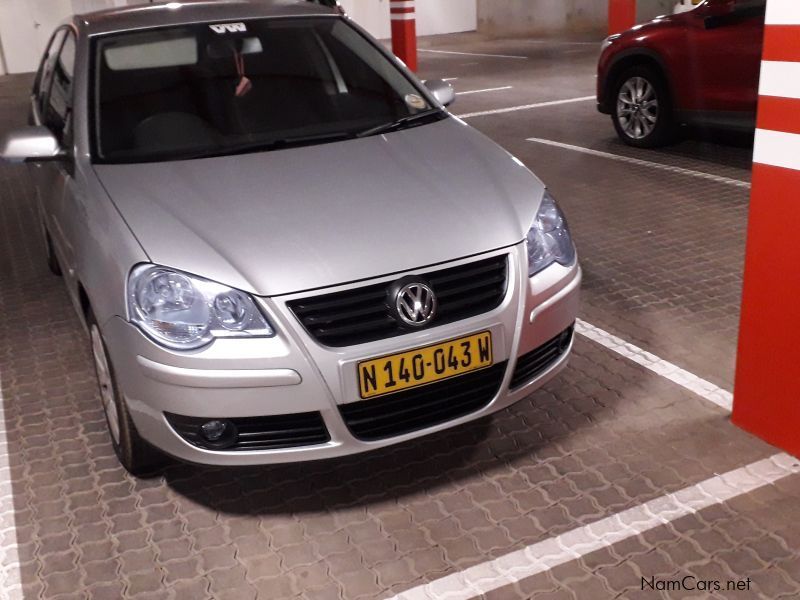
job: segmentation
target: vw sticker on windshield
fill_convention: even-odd
[[[233,23],[215,24],[208,25],[214,32],[219,34],[228,33],[235,33],[246,32],[247,30],[246,24],[242,22],[237,23]]]
[[[412,108],[420,110],[424,109],[428,107],[427,102],[420,96],[416,94],[409,93],[404,98],[407,105]]]

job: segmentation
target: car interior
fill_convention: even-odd
[[[174,33],[170,40],[174,50],[168,55],[169,65],[163,59],[164,40],[154,41],[145,34],[127,35],[118,46],[112,40],[103,45],[98,57],[100,158],[108,158],[214,147],[227,142],[241,143],[290,132],[292,136],[316,132],[330,124],[368,124],[396,118],[409,108],[374,68],[346,68],[362,60],[349,46],[332,35],[321,36],[316,30],[272,27],[264,35],[201,37],[191,30]]]

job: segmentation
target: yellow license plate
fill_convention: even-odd
[[[493,361],[491,332],[485,331],[480,333],[396,354],[360,362],[357,366],[361,399],[366,399],[432,383],[491,366]]]

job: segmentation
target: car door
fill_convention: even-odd
[[[69,279],[74,273],[75,255],[70,223],[74,216],[71,212],[71,197],[74,193],[73,164],[73,139],[72,128],[73,84],[76,50],[76,40],[73,30],[66,28],[62,36],[56,35],[53,42],[60,44],[43,61],[37,93],[34,98],[33,117],[35,124],[46,126],[56,137],[68,156],[66,160],[35,163],[33,168],[43,221],[65,274]]]
[[[42,114],[54,72],[55,65],[66,35],[66,28],[61,28],[52,35],[41,61],[34,82],[30,103],[30,109],[28,119],[29,125],[42,125]],[[45,163],[41,162],[29,163],[29,169],[34,185],[41,214],[45,218],[45,202],[55,174],[55,170],[47,168]]]
[[[690,71],[692,75],[692,106],[687,108],[708,113],[737,113],[741,116],[755,115],[758,97],[758,85],[763,41],[766,0],[707,0],[705,4],[694,12],[695,25],[689,33],[687,49],[692,60]]]

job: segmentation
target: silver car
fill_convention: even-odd
[[[138,474],[164,454],[198,464],[243,465],[313,460],[360,452],[398,443],[489,415],[530,394],[564,367],[572,344],[581,273],[564,216],[543,185],[521,162],[445,110],[455,94],[443,81],[421,82],[370,36],[335,9],[311,1],[232,1],[152,4],[78,16],[63,24],[52,37],[34,85],[31,126],[7,133],[0,149],[5,160],[29,163],[37,192],[42,237],[50,268],[65,279],[72,300],[89,334],[110,436],[122,465]]]

